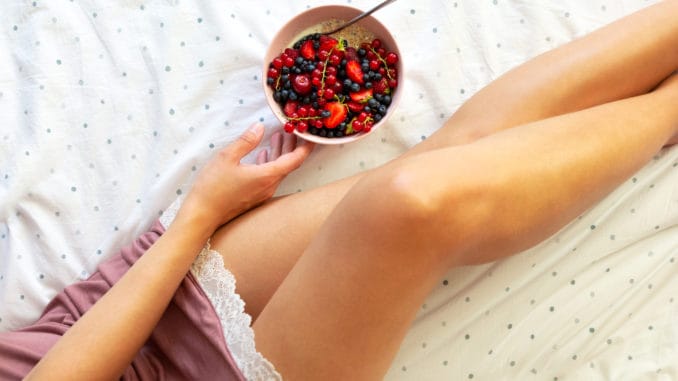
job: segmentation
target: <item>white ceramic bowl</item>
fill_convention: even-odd
[[[273,91],[266,83],[269,66],[273,59],[279,55],[286,48],[291,47],[299,38],[303,37],[303,32],[330,19],[349,20],[363,12],[358,9],[346,6],[332,5],[312,8],[298,15],[287,22],[274,37],[269,46],[264,59],[262,79],[267,101],[274,114],[283,125],[288,121],[280,106],[273,98]],[[386,122],[389,117],[394,112],[398,105],[403,92],[403,58],[395,41],[388,29],[372,16],[368,16],[357,23],[380,39],[387,50],[396,53],[400,59],[396,64],[398,85],[392,96],[392,100],[387,112],[379,122],[375,123],[370,131],[366,133],[362,132],[338,138],[330,138],[314,135],[307,132],[302,133],[295,130],[295,134],[306,140],[321,144],[344,144],[358,140],[372,133]]]

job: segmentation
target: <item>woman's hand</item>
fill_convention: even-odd
[[[296,136],[277,132],[272,135],[270,152],[264,150],[257,156],[257,164],[240,164],[241,159],[259,145],[264,135],[264,126],[257,122],[247,130],[234,142],[222,150],[202,169],[178,214],[177,218],[188,218],[197,223],[203,224],[210,229],[210,234],[219,227],[244,212],[272,197],[281,181],[291,172],[300,166],[315,146],[308,142],[297,145]]]

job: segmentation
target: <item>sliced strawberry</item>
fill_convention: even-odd
[[[338,40],[326,35],[321,35],[319,40],[320,46],[320,50],[331,51],[334,47],[338,45]]]
[[[350,98],[354,101],[360,103],[366,103],[373,95],[373,91],[370,87],[370,89],[364,89],[360,91],[350,93]]]
[[[345,120],[348,112],[345,106],[339,102],[329,102],[324,106],[324,110],[329,111],[330,115],[324,119],[324,126],[331,129],[335,128]]]
[[[283,113],[288,117],[292,116],[292,114],[296,113],[298,106],[298,102],[294,101],[288,101],[285,105],[283,109]]]
[[[306,40],[302,45],[300,48],[300,53],[302,57],[309,60],[314,58],[315,56],[315,50],[313,46],[313,41],[311,40]]]
[[[350,101],[352,102],[348,102],[347,105],[350,111],[356,113],[357,113],[361,112],[364,108],[365,107],[361,104],[356,102]]]
[[[347,76],[354,82],[359,84],[363,84],[363,72],[361,66],[359,62],[355,60],[350,60],[352,61],[348,61],[345,68]]]
[[[381,80],[373,83],[373,87],[374,93],[379,94],[390,94],[390,89],[388,81],[386,78],[382,78]]]

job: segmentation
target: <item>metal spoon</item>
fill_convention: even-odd
[[[353,24],[370,15],[376,11],[387,5],[396,1],[397,0],[386,0],[369,10],[359,15],[333,30],[327,32],[319,33],[322,34],[327,35],[336,33]]]
[[[362,13],[331,31],[319,33],[312,33],[305,36],[299,39],[295,44],[295,46],[311,38],[316,38],[321,35],[328,35],[336,33],[357,22],[370,15],[376,11],[387,5],[396,1],[397,0],[387,0],[383,1],[376,6],[369,10]]]

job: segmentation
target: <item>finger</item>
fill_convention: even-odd
[[[257,154],[256,164],[259,165],[263,164],[267,162],[268,162],[268,150],[264,149],[265,150],[260,151],[258,155]]]
[[[237,162],[259,145],[263,137],[264,131],[264,126],[260,123],[255,123],[250,127],[235,141],[225,148],[225,154]]]
[[[276,161],[268,161],[265,165],[269,167],[271,171],[279,175],[286,175],[299,167],[310,154],[315,146],[316,145],[305,140],[303,144],[299,144],[294,151],[288,153],[279,157]]]
[[[276,132],[272,134],[271,139],[271,149],[269,157],[269,161],[273,161],[280,157],[282,148],[282,144],[283,138],[281,133],[280,132]]]
[[[292,152],[296,147],[296,136],[292,134],[284,134],[283,138],[281,155],[282,154],[283,155]]]

